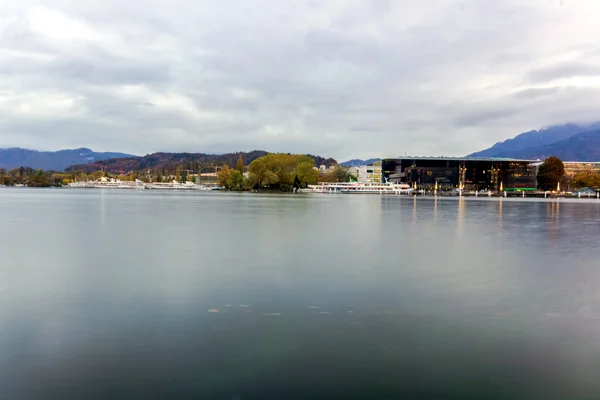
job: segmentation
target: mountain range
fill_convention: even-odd
[[[364,159],[366,160],[358,159],[352,159],[344,162],[340,164],[340,165],[348,167],[357,167],[370,164],[374,162],[380,161],[380,159],[378,158],[372,158],[370,159]]]
[[[226,164],[233,168],[236,164],[240,154],[245,165],[269,153],[260,149],[248,152],[239,152],[220,154],[190,153],[155,153],[140,157],[125,157],[102,160],[70,166],[67,170],[88,173],[99,170],[103,170],[114,173],[126,173],[130,171],[139,171],[151,169],[174,171],[178,168],[194,170],[198,170],[201,167],[220,166]],[[332,158],[326,158],[319,156],[308,154],[307,155],[315,160],[315,165],[327,165],[325,166],[337,165],[337,161]]]
[[[534,130],[522,133],[511,139],[496,143],[490,148],[470,154],[466,157],[482,157],[513,158],[537,160],[541,160],[553,155],[565,161],[600,161],[600,122],[587,125],[569,124],[553,126],[538,130]]]
[[[186,153],[154,153],[142,157],[116,152],[95,152],[87,148],[72,149],[55,151],[39,151],[20,148],[0,149],[0,168],[9,169],[24,167],[38,169],[62,171],[66,169],[89,172],[101,169],[113,172],[128,171],[136,171],[146,169],[174,169],[178,167],[195,167],[207,165],[218,165],[227,164],[234,167],[240,153],[246,164],[268,153],[260,150],[222,154]],[[565,161],[600,161],[600,121],[592,124],[570,124],[558,125],[522,133],[511,139],[496,143],[490,148],[470,154],[466,157],[518,158],[520,159],[541,160],[553,155]],[[357,166],[369,164],[381,159],[375,158],[362,160],[354,159],[343,162],[343,166]],[[337,165],[336,159],[310,155],[314,159],[316,165]]]
[[[132,155],[116,152],[95,152],[87,148],[82,148],[65,150],[61,150],[53,152],[49,151],[39,151],[20,148],[8,148],[6,149],[0,149],[0,167],[8,170],[21,167],[21,166],[36,169],[52,170],[61,171],[74,164],[79,164],[86,163],[118,157],[133,157]]]

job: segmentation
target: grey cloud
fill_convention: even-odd
[[[502,109],[494,107],[494,108],[485,110],[480,108],[473,111],[467,112],[454,119],[454,127],[463,127],[484,126],[497,120],[509,117],[515,115],[518,111],[518,107],[516,107]]]
[[[576,77],[595,76],[600,76],[600,65],[595,65],[583,62],[572,62],[570,63],[564,63],[534,70],[527,75],[527,81],[534,83],[545,83],[554,81],[559,79]]]
[[[551,87],[549,88],[531,88],[518,91],[513,95],[517,98],[530,99],[534,99],[542,96],[546,96],[558,93],[559,88],[555,87]]]
[[[556,5],[532,3],[526,8],[517,0],[484,4],[475,0],[435,0],[422,4],[405,1],[306,2],[257,0],[145,2],[108,0],[94,3],[63,0],[45,0],[45,7],[71,21],[57,37],[43,33],[59,27],[49,25],[34,31],[27,14],[39,4],[33,0],[24,6],[10,5],[16,19],[0,35],[0,73],[7,77],[0,82],[0,116],[0,146],[37,144],[52,148],[81,146],[138,153],[161,150],[212,151],[264,148],[268,150],[317,152],[339,158],[394,155],[405,153],[463,155],[517,133],[557,122],[565,114],[589,119],[597,110],[598,87],[583,91],[573,88],[554,91],[533,84],[574,72],[545,60],[535,41],[527,39],[555,27],[557,20],[548,16]],[[572,37],[556,54],[587,44],[587,38]],[[100,40],[76,37],[82,25]]]
[[[60,58],[50,64],[47,73],[55,75],[63,79],[74,79],[86,82],[92,84],[100,84],[115,85],[149,83],[160,83],[170,80],[168,66],[164,65],[145,65],[132,62],[125,62],[112,60],[109,58],[101,58],[93,60]]]
[[[519,52],[506,52],[495,55],[491,58],[489,62],[490,65],[493,66],[505,64],[517,64],[519,65],[523,63],[527,62],[531,60],[531,55],[527,53]]]

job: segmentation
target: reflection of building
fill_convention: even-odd
[[[532,161],[512,159],[474,158],[426,157],[400,157],[402,158],[386,159],[382,160],[383,176],[391,182],[404,182],[421,189],[432,190],[437,186],[441,190],[449,190],[455,188],[462,188],[466,190],[479,190],[483,189],[490,190],[533,190],[536,186],[536,168],[531,165]]]
[[[382,182],[382,161],[378,161],[371,164],[364,166],[360,166],[358,169],[358,182],[367,182],[378,183]]]

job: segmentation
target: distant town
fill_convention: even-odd
[[[193,169],[179,164],[174,170],[150,168],[144,170],[113,173],[103,170],[87,172],[70,168],[68,172],[46,171],[22,167],[9,170],[0,169],[0,185],[7,186],[136,189],[203,190],[302,192],[337,193],[424,194],[442,194],[503,196],[514,195],[528,196],[553,195],[560,194],[581,197],[599,197],[600,185],[600,162],[563,161],[555,157],[550,157],[543,161],[505,158],[465,157],[410,157],[388,158],[357,166],[344,166],[334,163],[316,165],[314,156],[280,153],[266,153],[247,164],[240,152],[234,165],[200,165]]]
[[[440,194],[507,196],[511,195],[532,196],[565,195],[581,197],[597,197],[600,186],[600,122],[586,125],[566,124],[522,133],[511,139],[497,143],[487,149],[462,157],[425,157],[409,156],[362,160],[356,159],[341,163],[332,158],[309,154],[271,153],[261,150],[220,154],[190,153],[156,153],[140,156],[114,152],[98,153],[86,148],[45,152],[16,148],[0,149],[0,186],[145,189],[253,191],[269,191],[307,193]]]

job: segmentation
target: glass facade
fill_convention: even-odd
[[[384,178],[391,182],[406,183],[419,189],[432,190],[437,186],[439,190],[450,190],[454,188],[461,188],[465,190],[488,190],[497,191],[502,189],[511,190],[517,190],[532,189],[536,187],[536,167],[531,165],[531,161],[523,160],[442,158],[412,158],[386,159],[382,161]]]

